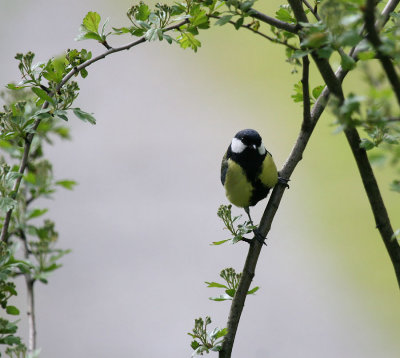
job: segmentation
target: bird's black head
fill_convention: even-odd
[[[254,181],[261,169],[263,161],[267,153],[261,137],[258,132],[252,129],[244,129],[237,133],[232,140],[227,152],[227,158],[230,158],[241,166],[244,170],[249,180]]]
[[[254,149],[259,148],[262,142],[262,139],[258,132],[252,129],[245,129],[240,131],[233,137],[239,140],[247,147],[253,147]]]

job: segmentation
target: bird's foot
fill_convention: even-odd
[[[255,235],[253,240],[256,239],[258,241],[262,244],[266,246],[268,245],[265,243],[266,237],[265,237],[259,232],[258,228],[257,228],[253,230],[254,235]]]
[[[278,181],[281,185],[282,184],[287,188],[289,189],[288,181],[289,183],[290,179],[288,179],[284,178],[280,176],[278,177]]]

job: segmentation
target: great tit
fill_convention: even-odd
[[[252,220],[250,216],[249,207],[255,205],[267,196],[270,190],[278,181],[278,174],[276,166],[271,155],[266,149],[258,132],[252,129],[245,129],[238,132],[232,140],[222,160],[221,169],[221,181],[225,189],[228,200],[236,206],[244,208],[249,217],[251,224]]]

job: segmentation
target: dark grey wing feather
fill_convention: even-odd
[[[222,185],[224,185],[227,171],[228,169],[228,165],[227,152],[226,152],[222,160],[221,167],[221,179]]]

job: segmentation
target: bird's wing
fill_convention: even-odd
[[[223,186],[225,184],[225,180],[228,167],[227,152],[226,152],[222,160],[221,167],[221,180]]]

